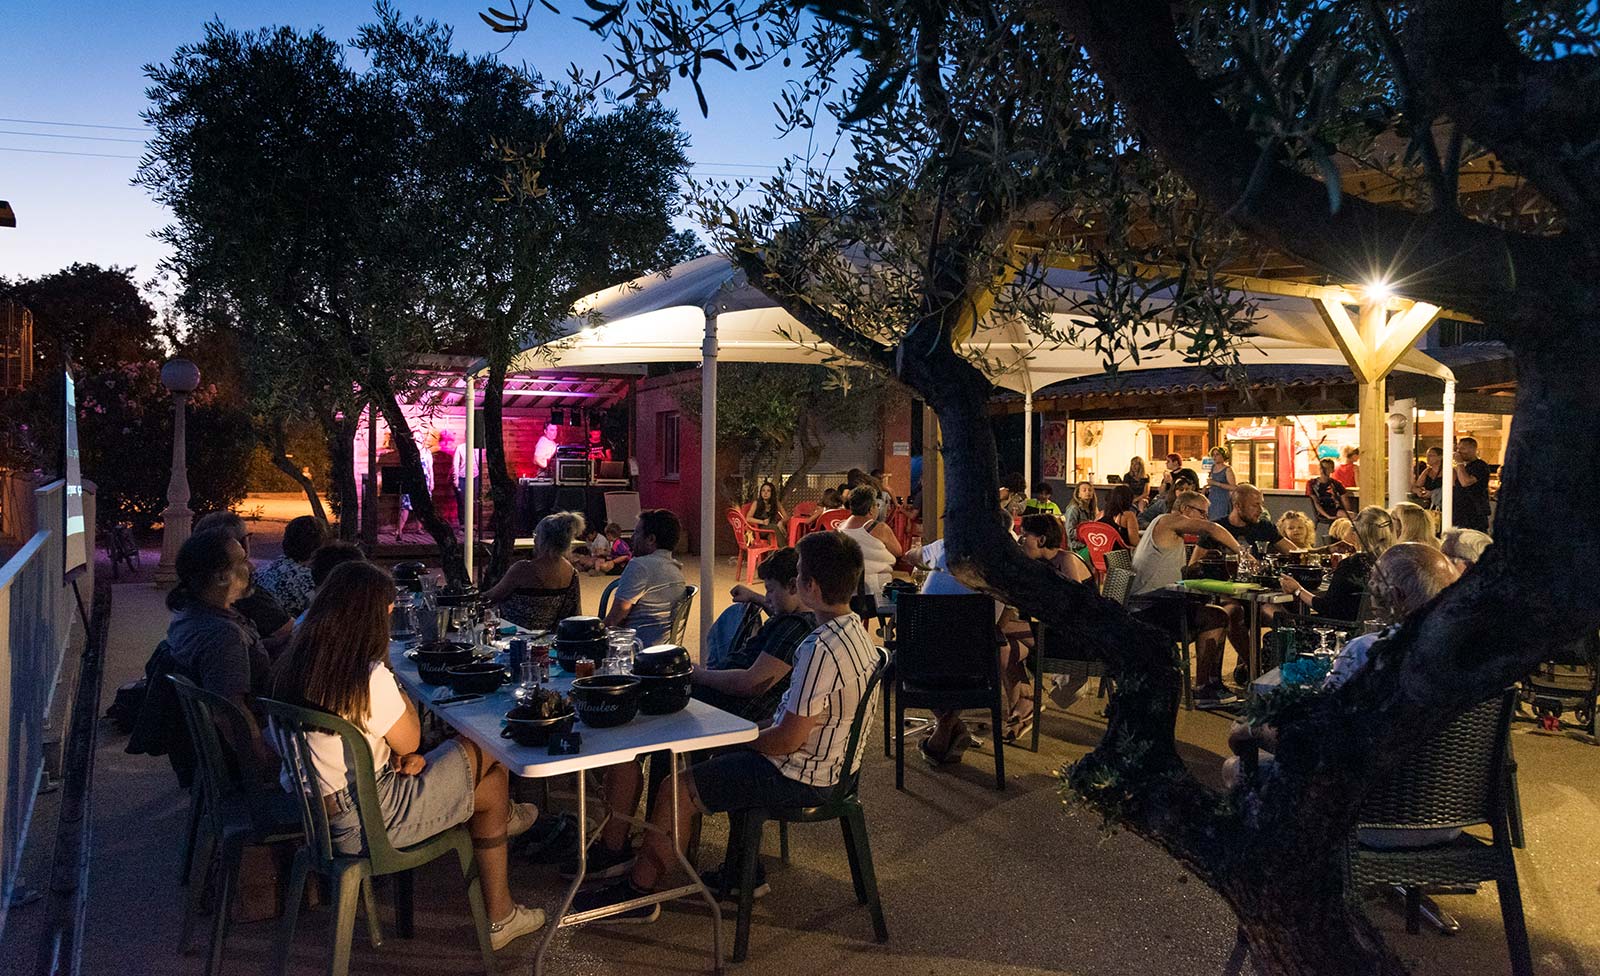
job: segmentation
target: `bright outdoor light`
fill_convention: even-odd
[[[1365,298],[1370,302],[1383,303],[1392,298],[1394,293],[1389,282],[1383,279],[1378,279],[1364,284]]]

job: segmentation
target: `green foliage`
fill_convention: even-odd
[[[142,531],[159,522],[171,469],[173,399],[160,383],[160,363],[147,359],[77,378],[81,472],[97,486],[97,516],[101,522],[129,521]],[[204,383],[188,400],[187,455],[192,510],[199,513],[230,508],[245,497],[251,452],[256,443],[247,415],[229,402],[214,383]],[[61,380],[53,374],[5,405],[4,412],[17,434],[18,465],[58,472],[62,438],[60,414],[63,394]]]
[[[8,298],[30,308],[34,317],[34,344],[36,369],[40,374],[60,368],[62,348],[70,350],[74,369],[94,373],[126,363],[161,357],[164,352],[154,310],[142,295],[130,268],[78,263],[42,277],[8,282],[0,277],[0,298]]]

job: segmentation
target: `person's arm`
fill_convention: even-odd
[[[871,534],[882,542],[889,551],[891,555],[897,559],[903,555],[903,551],[898,539],[888,527],[880,521],[873,526]]]
[[[400,691],[393,674],[385,667],[375,668],[372,677],[371,724],[381,727],[387,722],[389,729],[382,737],[391,748],[390,767],[403,775],[417,775],[425,768],[425,758],[416,752],[421,742],[420,719],[412,701]],[[387,721],[393,715],[393,722]]]
[[[621,626],[643,595],[647,588],[636,565],[631,561],[620,576],[604,622],[607,627]]]
[[[768,690],[790,673],[790,665],[763,651],[749,668],[741,669],[711,670],[696,666],[691,679],[695,685],[719,691],[736,697],[753,698]]]
[[[778,722],[767,727],[760,732],[751,747],[760,754],[771,756],[786,756],[798,750],[806,741],[818,720],[818,716],[805,716],[786,710]]]
[[[1228,481],[1219,481],[1216,479],[1215,472],[1208,474],[1207,487],[1217,487],[1222,488],[1227,491],[1230,495],[1237,491],[1237,486],[1233,483],[1231,477],[1232,473],[1231,468],[1226,468],[1225,473],[1230,476]]]
[[[739,603],[759,605],[764,604],[762,595],[750,587],[740,583],[731,588],[730,597],[733,603]]]
[[[493,604],[499,603],[507,599],[518,587],[521,575],[527,565],[527,560],[520,560],[508,568],[506,572],[495,585],[482,597],[487,602]]]
[[[908,563],[915,568],[927,571],[932,571],[936,568],[927,560],[924,554],[925,547],[917,547],[906,550],[903,554]]]
[[[1136,513],[1130,510],[1121,514],[1118,519],[1127,533],[1127,545],[1131,548],[1138,546],[1140,538],[1140,528]]]
[[[1453,466],[1455,477],[1458,484],[1462,487],[1470,487],[1476,485],[1479,480],[1476,476],[1469,474],[1466,469],[1468,462],[1457,461]]]

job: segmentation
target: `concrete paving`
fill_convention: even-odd
[[[1104,831],[1095,815],[1064,808],[1054,773],[1093,745],[1104,726],[1091,697],[1067,712],[1046,713],[1042,753],[1007,749],[1008,789],[997,793],[986,753],[969,753],[963,765],[933,771],[914,758],[908,763],[905,792],[893,789],[893,767],[876,736],[868,752],[862,791],[891,941],[875,945],[866,912],[855,905],[839,834],[828,826],[794,827],[792,864],[778,866],[769,829],[771,895],[757,902],[750,961],[729,971],[760,974],[848,976],[1067,973],[1094,976],[1228,972],[1235,925],[1219,900],[1158,849],[1125,833]],[[199,974],[204,956],[175,953],[182,895],[175,878],[186,802],[164,761],[124,755],[125,737],[105,729],[95,779],[95,839],[85,973]],[[1515,730],[1529,845],[1518,859],[1537,970],[1542,974],[1600,974],[1599,748],[1571,737],[1543,735],[1524,723]],[[709,916],[703,905],[684,902],[650,926],[590,926],[560,933],[549,958],[551,973],[646,974],[708,972]],[[468,973],[480,970],[456,868],[440,861],[419,876],[416,938],[395,938],[391,914],[383,912],[390,939],[379,950],[356,938],[352,973]],[[1488,885],[1481,894],[1441,899],[1464,923],[1460,936],[1406,935],[1396,915],[1379,904],[1368,906],[1418,974],[1500,974],[1509,970],[1495,892]],[[118,586],[104,698],[137,674],[167,625],[160,594],[146,583]],[[1179,719],[1186,760],[1204,775],[1215,776],[1225,752],[1225,719],[1187,712]],[[274,922],[235,925],[225,961],[229,973],[262,972],[270,960]],[[303,911],[292,963],[295,973],[323,972],[332,927],[327,909]],[[551,906],[562,888],[552,868],[517,864],[512,889],[525,903]],[[536,939],[526,938],[499,954],[502,972],[529,970]],[[700,860],[708,866],[720,857],[726,822],[714,817],[707,826]],[[594,608],[603,580],[584,580],[584,606]],[[718,565],[719,597],[732,581],[732,567]]]

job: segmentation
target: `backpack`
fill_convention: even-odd
[[[137,717],[147,692],[148,682],[144,677],[118,687],[112,703],[107,708],[104,715],[121,734],[128,734],[132,732],[137,722]]]
[[[167,676],[178,671],[168,642],[163,640],[156,648],[146,666],[146,688],[125,752],[134,755],[167,756],[181,785],[186,788],[192,784],[196,761],[174,688]]]

